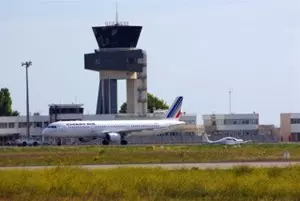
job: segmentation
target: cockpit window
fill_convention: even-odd
[[[227,140],[237,141],[235,140],[237,139],[231,138],[227,138]]]
[[[48,126],[48,128],[58,128],[55,126]]]

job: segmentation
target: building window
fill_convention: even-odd
[[[27,126],[27,122],[19,122],[19,128],[26,128]],[[32,122],[29,122],[30,127],[32,124]]]
[[[258,124],[258,119],[225,119],[224,122],[225,125],[243,125],[248,124],[246,125],[251,124]]]
[[[7,128],[7,123],[0,123],[0,128]]]
[[[34,122],[34,127],[38,127],[38,128],[42,127],[42,122]]]
[[[243,124],[249,124],[249,120],[245,120],[244,119]]]
[[[291,124],[300,124],[300,119],[298,118],[292,118],[290,121]]]
[[[300,137],[299,139],[300,136],[300,133],[298,132],[294,132],[296,133],[291,133],[291,141],[300,141]]]
[[[15,127],[15,123],[11,122],[12,123],[8,123],[8,127],[10,128],[14,128]]]

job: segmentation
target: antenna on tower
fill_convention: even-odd
[[[105,25],[108,26],[118,26],[120,25],[125,26],[129,24],[128,22],[119,22],[118,9],[118,0],[116,0],[116,8],[115,19],[116,17],[115,21],[113,21],[105,22]]]
[[[118,0],[116,0],[116,25],[118,25],[119,24],[118,19]]]

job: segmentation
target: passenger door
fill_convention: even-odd
[[[58,126],[58,130],[60,133],[64,133],[65,132],[65,128],[64,125],[60,125]]]
[[[96,135],[97,131],[96,133],[96,126],[94,125],[89,125],[89,129],[88,130],[89,134],[94,135]]]

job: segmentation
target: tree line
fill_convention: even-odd
[[[152,94],[150,93],[148,93],[147,96],[148,111],[151,113],[155,112],[154,111],[154,109],[158,110],[159,109],[169,109],[169,107],[164,100],[160,99]],[[121,106],[119,112],[120,113],[126,113],[127,111],[127,104],[125,101]]]
[[[19,116],[20,113],[18,111],[14,110],[12,110],[12,101],[10,93],[8,88],[1,88],[0,93],[0,116]]]

